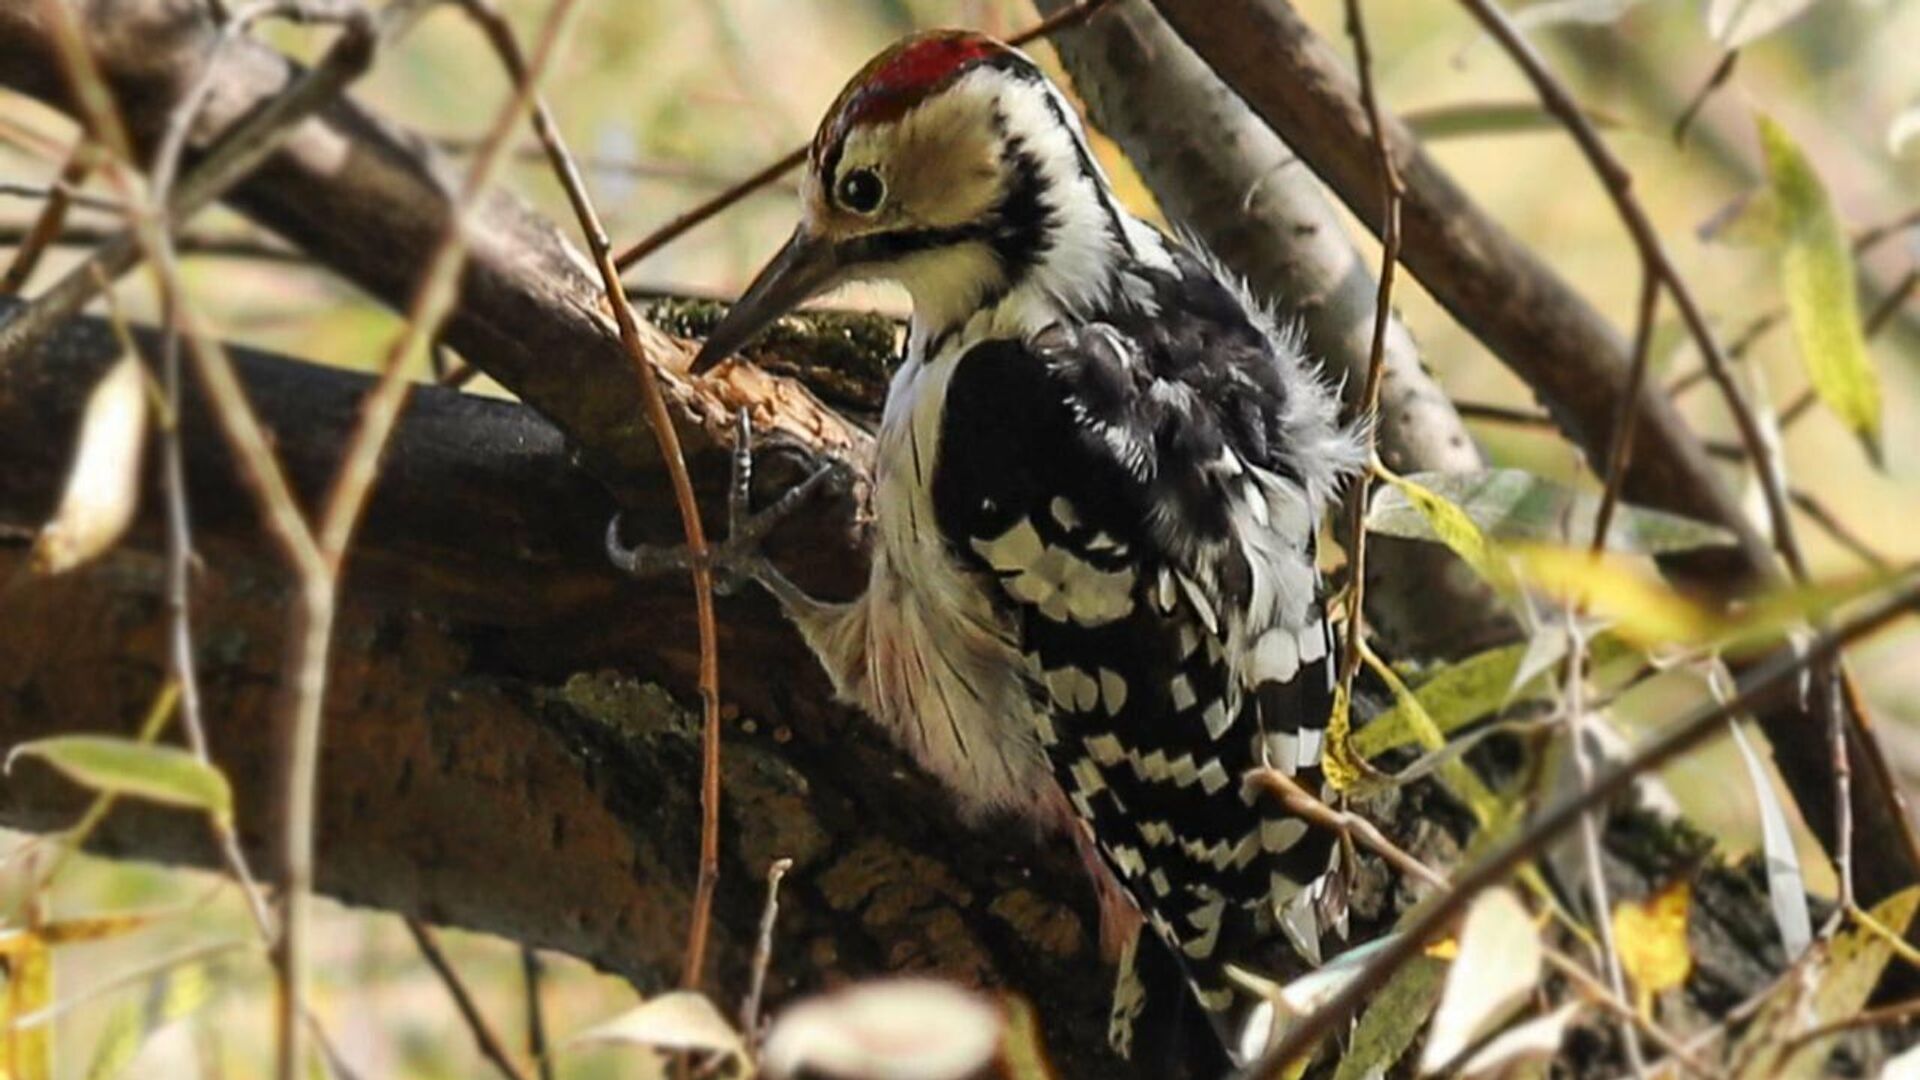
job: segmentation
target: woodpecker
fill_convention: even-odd
[[[1264,801],[1243,782],[1250,769],[1270,765],[1317,787],[1336,664],[1314,554],[1320,515],[1365,452],[1297,335],[1286,332],[1195,244],[1165,235],[1121,206],[1065,96],[1021,52],[980,34],[947,31],[910,36],[868,62],[836,99],[810,147],[799,227],[704,343],[693,370],[711,369],[800,302],[852,280],[893,280],[912,294],[913,320],[878,432],[873,492],[874,548],[868,589],[848,604],[815,601],[744,549],[731,554],[781,601],[843,697],[875,718],[977,818],[1015,814],[1075,838],[1108,897],[1151,927],[1233,1060],[1263,1051],[1277,1019],[1234,972],[1259,944],[1281,940],[1316,964],[1336,905],[1334,838]],[[1142,989],[1123,971],[1111,1033],[1124,1053]],[[623,566],[644,561],[610,529],[608,547]]]

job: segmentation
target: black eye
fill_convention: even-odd
[[[841,179],[838,189],[839,200],[843,206],[857,213],[866,214],[877,209],[884,197],[885,189],[884,183],[872,169],[861,168],[850,172]]]

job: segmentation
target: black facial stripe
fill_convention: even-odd
[[[1017,137],[1007,140],[1005,147],[1009,178],[1005,194],[988,219],[993,223],[991,242],[1011,289],[1041,260],[1049,246],[1055,220],[1054,212],[1044,199],[1045,183],[1037,160]]]

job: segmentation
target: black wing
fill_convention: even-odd
[[[1314,508],[1284,473],[1279,414],[1287,403],[1257,367],[1277,363],[1261,343],[1241,342],[1240,354],[1181,354],[1101,324],[1047,330],[1030,342],[982,342],[960,358],[948,386],[932,494],[940,528],[961,562],[993,577],[1012,615],[1046,721],[1041,732],[1055,775],[1111,865],[1159,933],[1181,958],[1203,1004],[1216,1011],[1231,1002],[1223,965],[1243,959],[1249,939],[1270,933],[1276,911],[1311,912],[1301,893],[1328,869],[1332,839],[1242,789],[1242,775],[1261,763],[1292,768],[1316,787],[1319,737],[1330,709],[1332,650],[1311,571]],[[1317,956],[1318,927],[1294,926],[1301,950]],[[1309,593],[1278,604],[1260,593],[1283,586]]]

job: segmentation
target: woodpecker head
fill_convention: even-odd
[[[855,280],[896,280],[913,295],[916,327],[942,329],[1030,284],[1063,303],[1102,287],[1113,248],[1126,242],[1122,223],[1073,113],[1034,63],[1010,47],[978,33],[943,31],[910,36],[871,60],[840,93],[812,141],[802,188],[802,218],[794,233],[707,340],[693,366],[701,372],[729,356],[777,318],[813,296]]]

